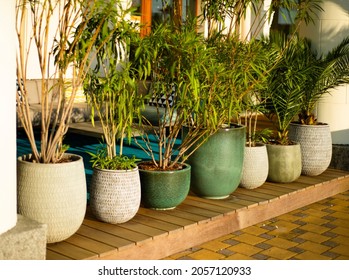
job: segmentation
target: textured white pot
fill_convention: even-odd
[[[268,156],[266,146],[263,144],[258,144],[253,147],[245,146],[244,156],[243,169],[241,181],[239,186],[245,188],[249,189],[253,189],[258,187],[262,185],[266,180],[268,175],[269,166],[268,161]]]
[[[55,164],[32,163],[24,160],[24,157],[19,157],[17,163],[17,180],[18,212],[22,215],[47,225],[48,230],[47,235],[47,243],[53,243],[63,241],[75,233],[81,225],[85,216],[87,197],[86,180],[82,156],[67,154],[74,161]]]
[[[295,142],[297,142],[301,145],[302,165],[302,174],[309,176],[316,176],[324,172],[329,166],[331,161],[332,155],[332,140],[331,135],[330,128],[328,124],[309,125],[304,125],[293,123],[291,123],[289,127],[289,139]]]
[[[140,206],[141,194],[140,177],[138,168],[131,170],[110,170],[94,168],[93,174],[91,179],[90,198],[90,202],[91,210],[95,217],[100,220],[108,223],[117,224],[127,222],[135,216]]]

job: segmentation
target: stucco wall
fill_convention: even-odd
[[[325,0],[322,5],[324,12],[318,14],[319,18],[315,20],[315,25],[311,25],[302,28],[302,35],[303,35],[311,39],[316,48],[319,53],[326,53],[342,41],[344,37],[349,35],[349,0]],[[319,121],[329,123],[332,131],[332,140],[334,144],[349,144],[349,86],[348,85],[335,88],[330,95],[324,97],[319,103],[317,107],[317,115]]]

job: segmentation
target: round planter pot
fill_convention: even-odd
[[[300,144],[297,143],[292,145],[282,145],[268,144],[266,145],[268,154],[269,169],[267,181],[275,182],[280,183],[287,183],[292,182],[299,178],[301,174],[301,169],[302,165],[301,160],[301,153]]]
[[[211,199],[222,199],[228,197],[239,185],[242,174],[244,152],[246,140],[245,131],[245,126],[233,125],[229,126],[231,127],[219,129],[214,135],[210,136],[208,140],[192,154],[188,160],[188,163],[192,166],[191,189],[195,194],[201,197]]]
[[[141,199],[143,207],[159,210],[166,210],[173,209],[184,201],[188,194],[189,193],[191,176],[190,174],[191,170],[191,166],[187,164],[184,164],[184,168],[180,170],[170,171],[159,171],[147,170],[139,169],[141,181]]]
[[[332,155],[332,142],[330,128],[328,124],[307,125],[303,125],[295,123],[291,123],[289,129],[289,136],[290,140],[300,143],[301,148],[302,160],[302,174],[309,176],[315,176],[319,175],[325,171],[329,166],[331,161]]]
[[[113,224],[117,224],[126,222],[132,219],[136,214],[140,206],[141,192],[139,171],[138,168],[131,170],[110,170],[94,168],[91,180],[90,195],[90,204],[91,210],[95,217],[101,221]]]
[[[25,160],[25,156],[17,158],[17,179],[18,213],[31,219],[47,225],[47,243],[53,243],[63,241],[75,233],[81,225],[85,216],[87,199],[86,180],[82,156],[66,154],[65,157],[70,157],[72,161],[63,163],[51,164],[33,163]]]
[[[258,187],[265,183],[268,175],[269,167],[267,150],[266,145],[257,143],[256,146],[251,147],[247,146],[245,148],[243,166],[242,177],[239,186],[248,189],[253,189]]]

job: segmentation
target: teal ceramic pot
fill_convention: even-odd
[[[190,189],[191,171],[191,166],[187,164],[184,164],[184,168],[180,170],[168,171],[157,171],[141,169],[141,164],[139,164],[139,169],[141,184],[141,198],[142,206],[153,209],[160,210],[166,210],[173,209],[184,201],[188,194]]]
[[[301,174],[302,167],[301,152],[300,144],[297,143],[293,145],[285,145],[267,144],[267,148],[269,164],[269,171],[267,181],[279,183],[287,183],[292,182],[299,178]]]
[[[245,145],[246,141],[245,126],[231,124],[229,127],[220,129],[213,135],[200,147],[190,157],[187,162],[192,166],[191,189],[195,194],[201,197],[212,199],[222,199],[228,197],[239,185],[241,179],[242,173]]]

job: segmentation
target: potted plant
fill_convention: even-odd
[[[267,179],[269,169],[267,149],[265,144],[270,138],[272,131],[268,128],[258,130],[257,127],[258,118],[262,115],[265,108],[260,93],[254,92],[245,97],[243,100],[243,106],[244,110],[241,116],[242,122],[246,127],[246,139],[247,139],[245,148],[242,175],[239,187],[250,189],[256,188],[262,185]]]
[[[99,33],[94,45],[94,49],[98,50],[94,58],[95,66],[89,70],[84,83],[84,91],[92,110],[92,125],[96,116],[101,123],[105,145],[94,153],[90,153],[93,171],[89,190],[90,194],[89,201],[92,212],[98,220],[114,224],[123,223],[133,218],[139,209],[141,196],[139,172],[135,156],[126,156],[123,152],[124,139],[131,140],[134,120],[140,116],[140,110],[143,104],[143,96],[138,93],[138,84],[140,79],[137,70],[132,62],[128,59],[132,45],[138,40],[139,35],[136,25],[127,20],[127,15],[131,13],[130,9],[122,8],[121,3],[117,3],[117,12],[106,19],[101,27],[97,25],[101,18],[105,18],[105,11],[97,10],[83,31],[83,37],[90,38],[97,32],[96,28],[101,28],[104,31]]]
[[[299,52],[296,52],[304,62],[303,67],[309,69],[305,83],[304,88],[301,88],[302,92],[300,113],[298,115],[298,121],[290,123],[289,138],[292,140],[300,143],[302,155],[302,174],[310,176],[317,176],[326,170],[330,164],[332,155],[332,142],[330,128],[330,124],[318,122],[315,115],[315,108],[318,101],[326,94],[335,87],[349,82],[349,37],[347,37],[337,46],[325,55],[318,56],[316,52],[312,50],[310,42],[304,39],[300,39],[298,44]]]
[[[276,130],[276,135],[268,142],[267,147],[269,163],[269,172],[267,180],[270,181],[283,183],[295,181],[301,175],[301,155],[300,144],[292,141],[288,137],[290,124],[300,111],[301,105],[302,92],[300,88],[304,87],[306,79],[305,78],[308,74],[309,69],[302,66],[305,63],[300,56],[294,55],[295,52],[299,51],[297,37],[287,39],[285,35],[277,34],[272,35],[267,49],[275,49],[279,58],[278,61],[271,71],[267,82],[267,86],[265,90],[262,94],[265,99],[265,105],[267,109],[267,118],[272,121]]]
[[[137,61],[150,63],[151,73],[150,77],[151,83],[150,96],[158,113],[157,124],[143,136],[136,141],[152,160],[148,162],[139,163],[142,189],[142,202],[144,206],[157,209],[172,209],[182,202],[189,192],[191,176],[191,167],[186,162],[188,158],[208,137],[216,131],[218,124],[216,108],[214,103],[215,83],[215,74],[220,64],[216,64],[212,55],[212,49],[206,45],[203,37],[196,32],[195,25],[189,21],[179,26],[175,25],[171,20],[153,28],[151,34],[142,39],[137,54]],[[185,136],[182,137],[182,129],[185,125],[186,129]],[[152,125],[148,120],[144,120],[144,125]]]
[[[63,143],[63,139],[67,131],[74,102],[74,98],[86,75],[87,62],[103,21],[97,23],[95,34],[86,41],[82,36],[81,30],[89,21],[95,9],[105,10],[105,16],[114,12],[113,1],[106,3],[102,1],[95,1],[91,4],[81,0],[48,0],[36,1],[18,0],[16,7],[17,18],[16,31],[18,39],[17,70],[17,76],[19,88],[17,95],[17,111],[18,117],[28,138],[32,151],[31,155],[24,155],[19,158],[17,167],[18,207],[18,213],[48,225],[47,243],[59,242],[74,234],[80,226],[84,218],[86,209],[86,181],[82,157],[67,153],[67,147]],[[36,59],[39,66],[41,77],[40,83],[41,123],[38,140],[31,121],[29,97],[28,79],[32,58]],[[69,99],[66,94],[67,89],[72,91]]]

